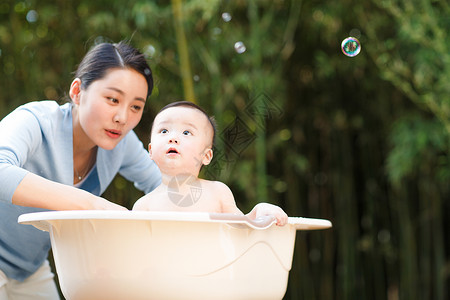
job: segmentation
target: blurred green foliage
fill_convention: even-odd
[[[257,202],[268,201],[282,206],[289,215],[325,218],[333,221],[334,229],[320,232],[302,232],[298,234],[286,299],[448,299],[450,268],[450,191],[448,182],[450,178],[450,38],[449,2],[436,0],[304,1],[299,0],[219,1],[186,0],[182,2],[182,28],[186,36],[193,87],[196,101],[217,118],[219,126],[219,137],[212,165],[204,169],[204,177],[225,181],[234,192],[239,207],[246,212]],[[143,118],[135,131],[146,145],[153,115],[167,103],[185,98],[172,1],[3,0],[0,5],[0,118],[19,105],[34,100],[48,99],[65,100],[76,65],[95,42],[127,40],[146,54],[155,75],[156,85]],[[142,194],[118,175],[104,197],[128,207]],[[345,57],[339,49],[341,41],[348,36],[358,37],[362,45],[362,52],[354,58]],[[240,54],[234,49],[237,42],[242,42],[246,50]]]

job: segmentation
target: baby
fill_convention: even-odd
[[[236,205],[232,192],[224,183],[217,181],[211,181],[198,178],[201,167],[210,163],[213,157],[213,146],[215,134],[215,124],[213,119],[209,117],[203,109],[193,103],[185,101],[170,103],[160,111],[155,118],[151,132],[151,141],[149,145],[149,154],[161,170],[162,176],[162,182],[155,190],[139,199],[133,206],[133,210],[168,211],[182,211],[199,212],[243,214]],[[260,203],[255,206],[247,216],[253,219],[266,215],[273,215],[277,221],[277,225],[285,225],[288,218],[286,214],[280,207],[266,203]]]

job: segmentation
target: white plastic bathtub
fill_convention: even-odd
[[[49,231],[56,268],[63,294],[69,300],[99,300],[184,299],[217,299],[274,300],[283,298],[287,287],[288,275],[291,268],[296,230],[322,229],[331,227],[331,223],[326,220],[290,217],[288,225],[281,227],[274,225],[272,218],[266,218],[251,222],[248,218],[225,214],[124,211],[57,211],[26,214],[19,216],[19,223],[32,225],[42,230]]]

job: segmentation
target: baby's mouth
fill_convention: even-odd
[[[171,148],[165,153],[168,154],[178,154],[180,153],[176,150],[177,149]]]

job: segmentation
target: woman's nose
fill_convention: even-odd
[[[125,124],[127,123],[127,119],[128,115],[126,110],[124,109],[117,109],[113,118],[113,121],[116,123],[121,124]]]

